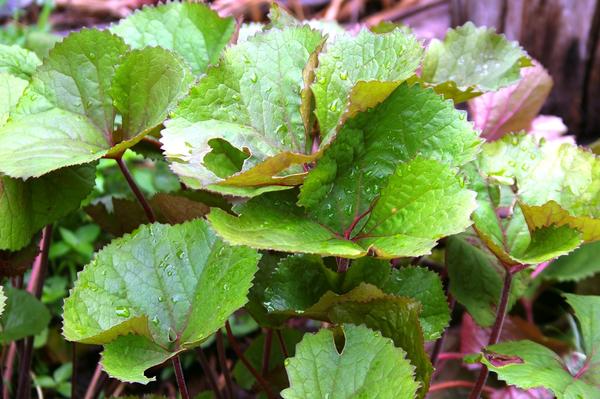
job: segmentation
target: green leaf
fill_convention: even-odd
[[[345,339],[344,348],[341,353],[337,350],[332,330],[322,330],[314,335],[307,334],[297,348],[296,355],[288,360],[286,367],[291,386],[280,394],[286,399],[304,398],[316,396],[337,398],[376,397],[391,397],[401,399],[414,399],[419,385],[414,381],[413,368],[405,358],[405,352],[399,348],[395,348],[391,340],[384,338],[366,327],[346,325],[343,329]]]
[[[478,325],[486,327],[493,324],[496,312],[496,308],[500,298],[505,270],[498,262],[494,255],[469,243],[464,237],[458,236],[449,238],[446,250],[446,261],[449,280],[449,290],[453,297],[466,308]],[[509,299],[509,309],[524,292],[527,286],[528,278],[526,272],[520,272],[515,277],[514,283],[511,289]]]
[[[398,269],[392,269],[387,261],[378,260],[366,257],[353,262],[345,276],[340,292],[345,292],[357,286],[362,282],[375,285],[387,294],[406,297],[416,300],[421,304],[421,310],[419,318],[425,340],[434,340],[440,337],[443,330],[447,327],[450,320],[450,315],[446,297],[443,288],[441,280],[438,274],[422,267],[405,267]]]
[[[177,102],[187,91],[192,83],[193,77],[182,60],[173,56],[173,54],[160,48],[146,48],[142,50],[135,50],[129,53],[122,59],[121,64],[116,71],[110,92],[116,109],[122,117],[123,139],[130,141],[120,144],[129,147],[141,139],[149,130],[154,128],[163,122]]]
[[[26,291],[7,286],[5,288],[6,300],[6,304],[0,320],[0,342],[5,345],[12,341],[17,340],[40,333],[43,329],[47,327],[51,317],[50,313],[46,307],[36,298]]]
[[[357,243],[375,252],[379,257],[389,258],[426,255],[435,246],[437,239],[464,231],[471,224],[470,216],[476,206],[474,193],[464,188],[464,184],[449,167],[437,161],[417,158],[415,160],[399,165],[395,174],[391,176],[386,187],[381,192],[363,229],[356,237]]]
[[[529,130],[532,121],[536,117],[547,98],[553,85],[552,79],[545,69],[538,63],[534,61],[534,66],[521,69],[521,78],[517,83],[495,92],[487,93],[470,101],[468,105],[475,127],[481,130],[481,135],[491,141],[495,140],[508,133]]]
[[[586,355],[586,360],[580,371],[581,373],[580,377],[584,380],[598,387],[600,384],[600,326],[598,323],[598,310],[600,306],[600,296],[565,294],[564,295],[568,303],[573,309],[580,327],[583,350]]]
[[[377,298],[344,302],[334,305],[329,312],[329,319],[337,324],[348,323],[359,325],[363,324],[373,330],[381,333],[383,337],[392,339],[396,347],[401,348],[407,353],[407,358],[415,368],[415,378],[420,384],[419,394],[414,397],[423,398],[428,390],[433,368],[424,348],[424,341],[422,332],[419,326],[419,313],[420,307],[418,302],[405,297],[387,296]]]
[[[156,365],[184,350],[197,346],[224,324],[230,314],[246,303],[246,297],[260,256],[250,248],[228,246],[215,236],[204,220],[197,220],[174,226],[156,224],[143,226],[130,235],[115,240],[97,254],[95,258],[80,274],[71,295],[65,300],[63,334],[68,340],[105,345],[102,365],[109,374],[124,381],[145,383],[150,381],[142,372],[149,367]],[[127,356],[122,355],[127,347]]]
[[[384,34],[376,34],[364,29],[356,37],[346,34],[336,37],[335,41],[327,44],[324,51],[319,57],[319,65],[316,71],[315,83],[311,86],[315,99],[315,111],[319,124],[323,143],[329,143],[334,135],[339,122],[346,108],[347,99],[353,86],[360,81],[394,81],[401,82],[413,75],[421,61],[423,51],[421,45],[409,31],[403,28]]]
[[[575,250],[571,253],[555,260],[545,269],[541,275],[545,279],[564,281],[578,281],[600,272],[600,242],[585,244]]]
[[[543,387],[551,390],[558,399],[570,399],[593,398],[598,395],[598,388],[582,379],[574,378],[568,371],[561,358],[551,350],[539,344],[527,340],[523,341],[507,342],[488,347],[481,361],[492,371],[498,374],[498,378],[518,387],[524,389]]]
[[[346,123],[331,146],[327,149],[315,168],[308,175],[302,188],[299,204],[306,207],[312,216],[336,231],[342,232],[348,228],[356,217],[369,209],[389,178],[398,169],[398,163],[410,161],[416,156],[435,159],[453,165],[461,165],[474,158],[480,143],[475,132],[467,121],[464,113],[455,110],[451,102],[443,100],[431,90],[404,84],[396,89],[385,101],[372,110],[358,115]]]
[[[432,40],[425,54],[421,76],[423,81],[435,86],[436,91],[458,103],[488,91],[495,91],[516,82],[520,76],[520,68],[532,65],[526,54],[516,42],[510,42],[502,35],[496,34],[493,29],[475,27],[470,21],[464,25],[448,31],[443,42],[436,39]]]
[[[516,231],[523,231],[526,227],[532,235],[529,239],[525,234],[525,241],[518,240],[516,248],[506,248],[506,242],[502,242],[502,228],[490,225],[491,216],[495,213],[494,207],[486,206],[480,208],[474,216],[475,226],[492,250],[507,263],[536,263],[568,253],[579,245],[582,240],[588,242],[600,239],[600,215],[598,208],[600,193],[600,160],[593,154],[570,144],[538,143],[535,138],[521,134],[506,136],[495,142],[485,144],[479,161],[480,167],[480,175],[475,178],[480,180],[478,192],[485,191],[489,187],[500,184],[515,185],[517,205],[513,210],[513,215],[510,224],[516,223]],[[527,248],[528,239],[535,249]],[[511,230],[510,225],[506,232]]]
[[[211,68],[174,112],[174,118],[167,123],[161,140],[166,157],[170,160],[173,171],[178,174],[186,185],[197,188],[211,184],[211,189],[218,191],[220,187],[213,183],[228,184],[226,178],[233,175],[238,179],[229,184],[236,187],[264,185],[287,184],[277,172],[282,172],[293,163],[307,162],[307,156],[300,156],[311,149],[307,141],[300,109],[301,103],[300,92],[304,84],[302,72],[311,54],[322,42],[321,34],[307,27],[299,27],[284,30],[274,29],[252,36],[248,40],[226,50],[219,65]],[[271,157],[282,156],[289,159],[274,170],[270,169],[261,173],[264,181],[244,180],[244,173]],[[292,176],[293,183],[297,185],[297,177]],[[291,153],[301,157],[297,160],[292,157]],[[302,171],[293,169],[291,175]]]
[[[9,45],[0,44],[0,72],[5,72],[25,80],[29,80],[41,62],[38,57],[34,53],[23,48],[17,45],[7,46]]]
[[[154,7],[145,7],[111,27],[111,31],[124,39],[127,44],[133,48],[138,49],[150,46],[159,46],[177,53],[190,65],[194,73],[198,75],[205,72],[208,66],[217,62],[222,51],[230,40],[235,28],[235,22],[232,17],[221,18],[205,4],[172,2]]]
[[[0,229],[0,249],[19,250],[30,242],[32,236],[40,230],[45,225],[52,223],[71,212],[79,208],[81,202],[90,192],[94,186],[95,172],[95,166],[87,165],[62,169],[38,178],[25,181],[4,176],[0,176]]]
[[[133,145],[163,120],[172,106],[187,90],[191,77],[183,62],[167,51],[155,48],[148,48],[125,54],[127,47],[120,38],[105,31],[85,29],[70,35],[55,47],[34,74],[32,83],[20,100],[8,123],[0,129],[0,171],[12,177],[28,178],[37,177],[62,167],[91,162],[109,153],[114,155]],[[126,132],[119,130],[113,132],[116,110],[123,112]]]
[[[14,110],[20,97],[28,84],[28,81],[4,72],[0,72],[0,89],[3,94],[0,98],[0,127],[2,127],[7,121],[10,115]]]
[[[295,206],[296,196],[294,190],[277,193],[269,193],[253,199],[234,209],[240,215],[237,217],[219,209],[212,208],[208,218],[212,226],[225,241],[235,245],[246,245],[259,249],[268,249],[289,252],[312,253],[327,256],[338,256],[350,258],[360,257],[366,254],[365,250],[353,242],[339,238],[332,231],[316,222],[305,217],[303,209]]]
[[[600,383],[600,372],[598,368],[600,340],[600,328],[597,322],[597,310],[600,305],[600,296],[584,296],[569,294],[564,294],[565,298],[574,311],[580,325],[584,351],[586,356],[585,361],[578,369],[570,369],[556,353],[545,347],[530,341],[509,342],[491,346],[486,349],[481,360],[489,369],[497,373],[499,378],[510,384],[525,389],[529,388],[542,387],[550,389],[558,399],[567,399],[592,398],[598,395],[598,387]]]

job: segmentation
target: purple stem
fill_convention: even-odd
[[[223,333],[219,329],[216,334],[216,338],[217,354],[222,374],[223,374],[225,382],[225,394],[228,399],[233,399],[233,386],[229,368],[227,362],[223,340]]]
[[[267,330],[264,343],[262,363],[262,368],[261,373],[263,377],[266,377],[269,371],[269,364],[272,344],[273,332],[272,328]]]
[[[489,338],[488,345],[493,345],[497,343],[499,339],[507,312],[508,303],[510,290],[512,285],[513,271],[507,269],[506,272],[501,294],[500,302],[497,309],[495,321]],[[489,375],[489,371],[485,365],[482,365],[482,367],[476,383],[468,399],[479,399]]]
[[[52,225],[47,225],[43,230],[40,245],[40,252],[34,263],[30,279],[26,290],[36,297],[40,300],[43,289],[44,281],[47,270],[49,249],[52,236]],[[17,388],[17,393],[16,397],[20,399],[26,399],[30,397],[31,385],[30,374],[33,352],[33,336],[25,338],[24,349],[19,370],[19,378]]]
[[[222,399],[221,393],[218,387],[217,381],[206,355],[201,347],[198,347],[197,350],[198,358],[207,380],[217,399]]]
[[[138,201],[142,207],[150,223],[154,223],[157,219],[155,214],[152,208],[139,188],[130,172],[122,158],[118,158],[116,161],[124,177],[133,193]]]
[[[177,355],[172,358],[172,362],[175,372],[177,383],[182,399],[190,399],[182,368],[179,355]]]
[[[102,366],[98,363],[95,370],[89,385],[87,389],[85,394],[84,399],[93,399],[96,397],[97,393],[105,381],[106,375],[103,371]]]

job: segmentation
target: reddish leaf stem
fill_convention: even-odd
[[[233,399],[233,386],[230,371],[228,366],[224,348],[223,337],[221,330],[218,330],[216,334],[216,339],[217,353],[221,371],[224,377],[225,381],[225,389],[227,399]]]
[[[248,370],[251,373],[262,388],[269,399],[275,399],[276,397],[273,393],[267,382],[260,374],[252,365],[247,359],[241,349],[236,339],[231,330],[229,322],[226,322],[225,326],[226,328],[228,339],[232,348],[240,360]]]
[[[507,269],[505,273],[505,277],[502,289],[500,301],[497,308],[495,321],[489,338],[488,345],[493,345],[497,343],[501,333],[504,322],[506,316],[509,298],[509,295],[512,283],[513,272]],[[487,380],[490,371],[483,364],[476,383],[468,399],[479,399],[484,386]]]
[[[116,161],[124,177],[133,193],[138,201],[142,207],[150,223],[154,223],[157,219],[155,214],[152,208],[147,200],[136,183],[126,164],[125,163],[122,158],[117,158]]]
[[[204,351],[199,346],[196,352],[202,368],[207,379],[208,383],[213,391],[217,399],[222,399],[222,396],[218,386],[216,378]]]
[[[87,389],[85,394],[84,399],[94,399],[100,389],[104,383],[106,375],[103,371],[102,367],[100,363],[98,363],[95,370],[89,385]]]
[[[285,358],[287,358],[289,357],[289,353],[286,346],[285,341],[282,334],[281,330],[276,330],[277,339],[278,339],[281,350]]]
[[[262,363],[262,368],[261,373],[263,377],[266,377],[269,371],[269,364],[271,352],[273,333],[273,329],[267,329],[265,336],[263,352]]]
[[[454,388],[471,388],[476,384],[472,382],[464,380],[454,380],[452,381],[446,381],[431,385],[428,392],[430,393],[443,390]],[[487,393],[493,393],[494,390],[489,387],[485,386],[481,389]]]
[[[179,355],[177,355],[172,358],[172,362],[174,369],[179,390],[182,399],[190,399],[190,398],[185,380],[181,363]]]
[[[44,281],[47,271],[49,250],[52,236],[52,225],[47,225],[43,230],[40,245],[40,253],[35,259],[30,279],[26,290],[40,300],[43,289]],[[19,371],[19,378],[17,388],[17,393],[16,397],[20,399],[26,399],[30,397],[31,385],[30,373],[33,353],[33,335],[24,339],[24,346],[23,355],[21,359]]]

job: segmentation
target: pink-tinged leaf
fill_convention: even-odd
[[[535,62],[533,67],[521,68],[521,80],[515,84],[495,92],[487,93],[468,102],[475,127],[482,130],[482,136],[491,141],[498,139],[507,133],[530,129],[531,123],[537,115],[549,94],[553,84],[550,76],[540,64]]]
[[[560,117],[549,115],[538,115],[532,122],[529,131],[529,133],[540,139],[542,138],[548,141],[551,141],[562,144],[563,143],[576,144],[574,135],[565,135],[568,129]]]
[[[490,399],[553,399],[554,395],[546,389],[542,388],[537,388],[524,390],[511,386],[500,390],[496,390],[495,392],[491,394]]]

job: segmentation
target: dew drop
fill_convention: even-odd
[[[337,102],[335,101],[333,102],[329,105],[329,110],[332,112],[336,112],[337,110]]]
[[[347,80],[348,76],[347,72],[346,71],[342,71],[339,76],[341,80]]]
[[[130,312],[128,307],[122,306],[117,306],[115,309],[115,314],[120,317],[126,318],[130,316]]]
[[[257,74],[253,72],[251,76],[250,77],[251,82],[256,83],[258,79]]]
[[[159,323],[159,320],[157,316],[154,316],[151,321],[152,321],[152,322],[156,327]]]
[[[286,367],[289,366],[290,362],[290,360],[291,359],[287,358],[284,360],[284,364]]]
[[[164,302],[164,297],[160,296],[156,299],[158,299],[158,302]]]

